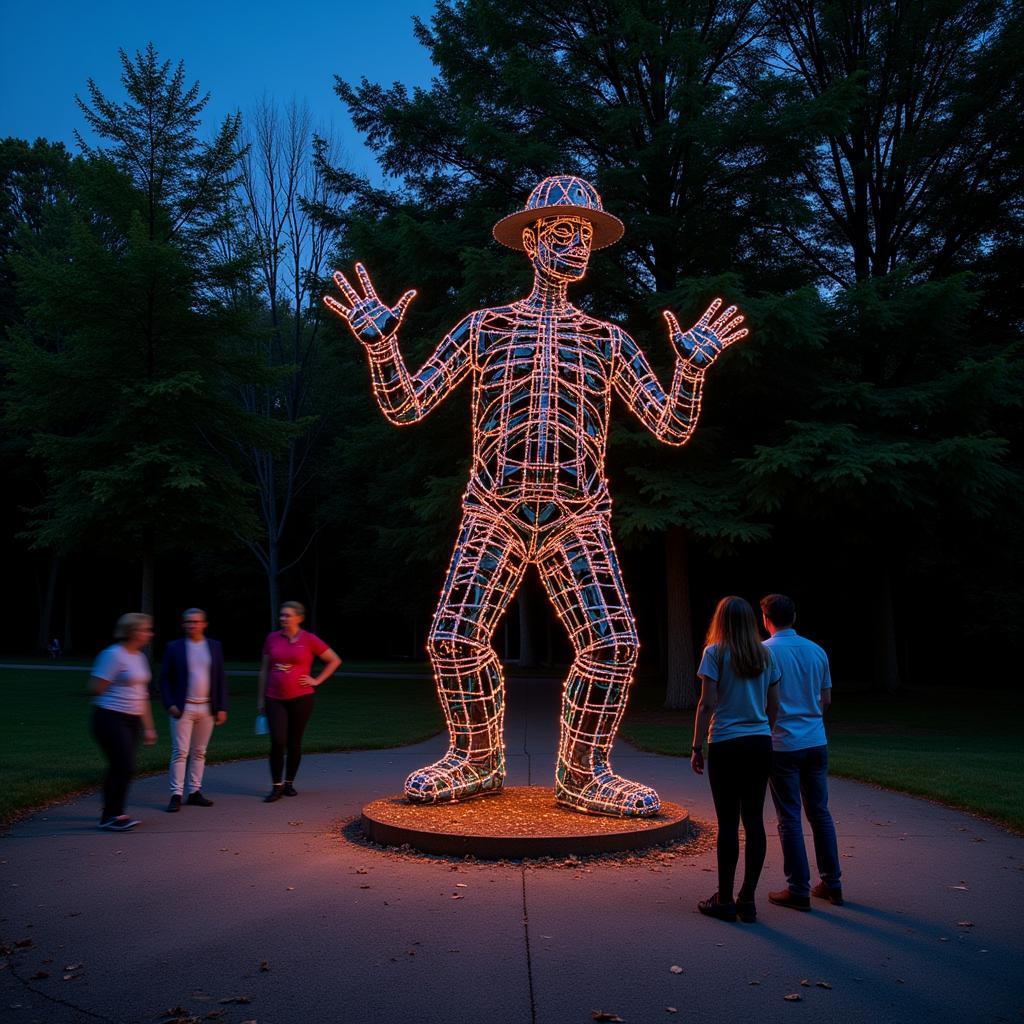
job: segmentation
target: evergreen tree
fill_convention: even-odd
[[[791,413],[766,436],[755,457],[744,463],[762,509],[800,518],[855,552],[853,582],[866,609],[858,626],[873,625],[873,675],[880,688],[893,689],[899,682],[898,592],[915,571],[915,562],[933,560],[940,550],[988,524],[1004,536],[1006,497],[1020,494],[1022,475],[1010,460],[1009,423],[1024,394],[1017,343],[1021,327],[997,315],[1006,298],[986,292],[971,271],[982,267],[1019,212],[1022,180],[1020,113],[1024,101],[1019,70],[1022,12],[996,0],[929,0],[909,5],[882,0],[853,5],[841,0],[777,0],[769,5],[779,66],[822,116],[823,140],[803,169],[804,192],[813,198],[805,216],[781,221],[791,254],[813,259],[821,286],[831,292],[832,327],[810,377],[779,376],[779,403]]]
[[[79,101],[91,129],[108,147],[81,146],[86,157],[77,170],[75,202],[58,203],[46,243],[29,241],[13,262],[25,321],[12,332],[6,414],[9,425],[31,437],[30,452],[45,465],[48,484],[43,500],[35,506],[30,530],[37,545],[63,550],[88,544],[137,551],[142,561],[141,609],[153,612],[155,553],[179,545],[190,550],[254,530],[245,486],[215,450],[226,439],[262,429],[228,400],[231,388],[249,369],[229,356],[229,342],[248,327],[220,298],[225,286],[241,269],[221,259],[215,247],[237,157],[238,118],[227,118],[211,144],[198,141],[199,117],[207,101],[196,85],[186,88],[183,64],[172,71],[151,46],[131,59],[121,51],[124,103],[108,99],[90,79],[90,103]]]

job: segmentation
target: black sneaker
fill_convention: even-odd
[[[284,794],[282,784],[275,784],[270,792],[263,798],[263,802],[272,803],[282,798]]]
[[[284,784],[283,791],[284,795],[290,797],[296,797],[298,794],[291,782],[287,782]]]
[[[737,907],[735,901],[723,902],[719,901],[718,893],[716,892],[707,899],[698,903],[698,910],[704,915],[717,918],[726,921],[735,921],[737,916]]]
[[[132,819],[126,815],[121,815],[101,822],[99,827],[105,830],[119,832],[124,832],[132,829],[141,824],[140,820]]]
[[[824,881],[820,881],[811,891],[811,895],[818,898],[827,900],[837,906],[842,906],[844,901],[841,887],[830,887]]]
[[[182,798],[180,794],[172,794],[166,810],[169,813],[175,813],[179,811],[182,803]]]
[[[189,794],[186,800],[187,805],[207,807],[213,806],[213,801],[205,797],[201,791],[196,791]]]

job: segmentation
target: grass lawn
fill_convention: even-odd
[[[99,787],[104,761],[89,731],[88,671],[44,670],[0,669],[0,774],[0,824],[11,820],[18,812],[76,792]],[[359,678],[347,665],[318,691],[316,710],[302,744],[306,752],[383,748],[416,742],[438,733],[444,725],[431,679]],[[268,750],[268,738],[254,736],[256,677],[229,676],[232,711],[226,724],[216,730],[209,757],[210,762],[265,756]],[[171,751],[167,718],[161,709],[155,712],[159,741],[154,747],[139,747],[139,773],[165,771]]]
[[[1024,746],[1021,727],[1024,722],[1024,700],[1019,691],[985,691],[936,687],[930,690],[907,691],[888,696],[866,693],[838,693],[828,720],[831,773],[926,797],[993,818],[1024,833]],[[639,686],[621,731],[623,737],[641,749],[688,758],[693,731],[693,712],[669,712],[657,707],[660,696],[652,687]]]

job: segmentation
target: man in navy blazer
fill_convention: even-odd
[[[171,795],[167,812],[178,812],[183,802],[186,765],[188,769],[188,794],[184,802],[190,805],[207,807],[213,804],[201,791],[207,746],[215,726],[227,721],[228,694],[225,678],[222,649],[219,642],[205,637],[208,621],[203,609],[191,608],[183,613],[182,623],[185,637],[170,643],[165,651],[160,680],[162,700],[170,716],[172,751],[169,772]]]

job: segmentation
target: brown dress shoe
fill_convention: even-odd
[[[780,906],[802,911],[811,911],[810,896],[797,896],[792,894],[788,888],[779,891],[769,892],[768,898],[771,903]]]
[[[823,881],[817,884],[811,891],[812,896],[818,898],[827,900],[834,905],[839,906],[843,905],[843,896],[841,887],[830,887]]]

